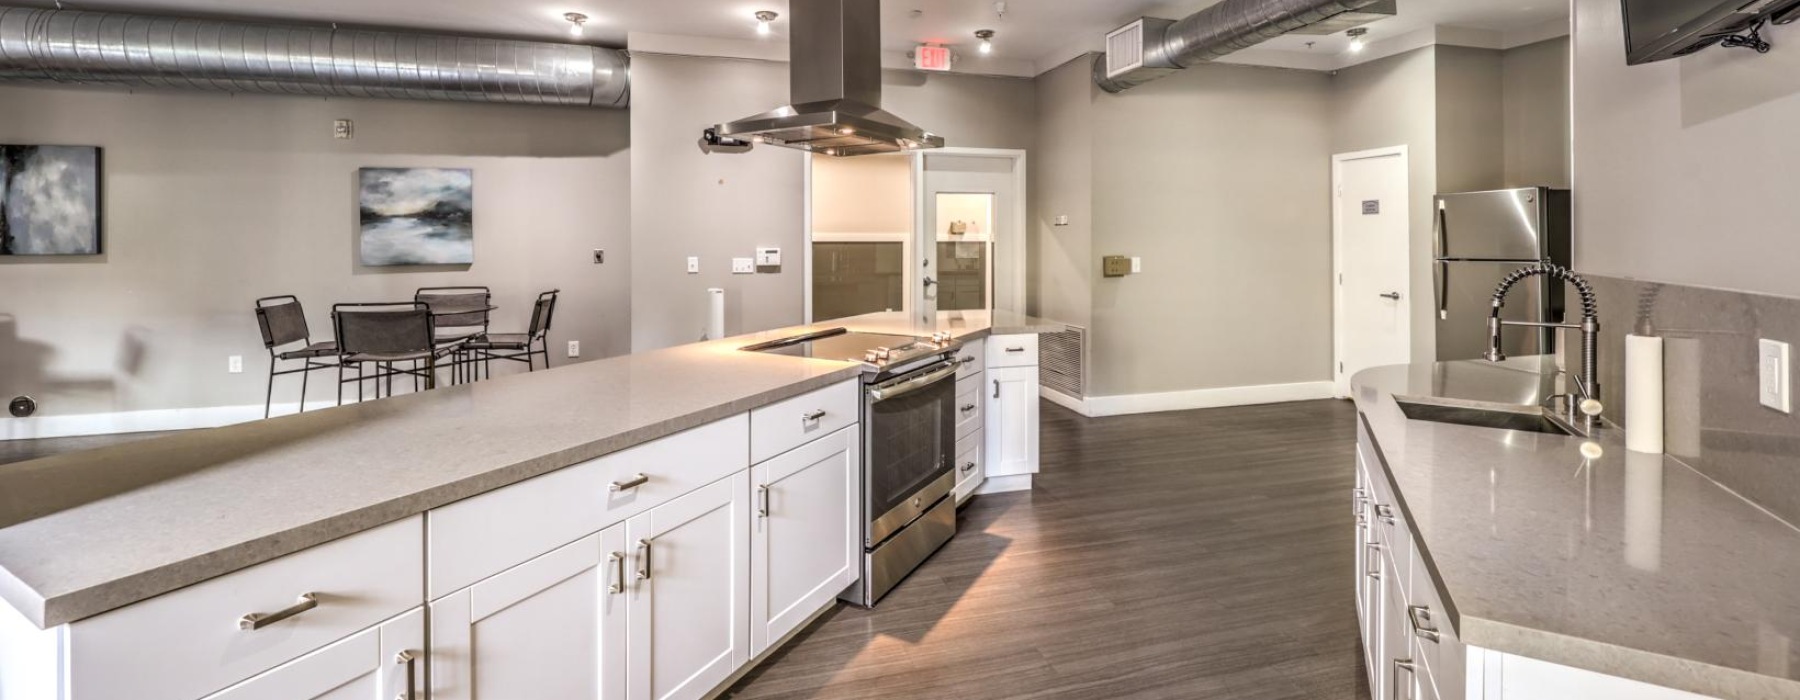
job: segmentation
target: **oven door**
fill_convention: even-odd
[[[941,362],[867,388],[866,393],[865,465],[870,524],[866,545],[872,548],[917,518],[948,493],[953,482],[954,412],[956,362]]]

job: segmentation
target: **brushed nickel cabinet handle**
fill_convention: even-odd
[[[757,485],[758,505],[757,515],[763,518],[767,518],[770,513],[770,489],[768,485]]]
[[[1408,607],[1409,621],[1415,635],[1434,643],[1438,643],[1441,638],[1440,632],[1430,625],[1431,614],[1428,606],[1412,605]]]
[[[1401,671],[1406,671],[1410,679],[1416,672],[1416,666],[1412,659],[1397,659],[1393,659],[1392,690],[1390,697],[1394,700],[1400,700],[1399,694],[1401,686],[1399,680]],[[1407,695],[1407,700],[1413,700],[1414,694],[1409,688]]]
[[[1393,512],[1391,506],[1382,504],[1376,504],[1375,509],[1376,517],[1384,523],[1391,525],[1395,523]]]
[[[616,493],[628,490],[634,489],[645,484],[649,481],[649,477],[641,473],[637,473],[632,478],[622,481],[611,482],[610,491]]]
[[[612,594],[618,594],[623,592],[625,587],[625,556],[619,552],[610,552],[607,560],[613,565],[612,579],[607,588],[608,592]]]
[[[802,423],[813,423],[821,420],[827,415],[827,411],[823,409],[818,409],[802,415]]]
[[[239,630],[251,631],[261,629],[267,626],[311,610],[317,607],[319,603],[316,594],[308,592],[300,595],[294,605],[273,613],[252,613],[242,616],[238,621]]]
[[[1374,542],[1367,542],[1365,545],[1370,568],[1364,573],[1370,578],[1376,580],[1380,580],[1381,576],[1380,571],[1380,563],[1379,552],[1381,548],[1381,544]]]
[[[652,542],[646,538],[638,541],[638,567],[636,573],[637,580],[649,580],[652,575]]]
[[[402,650],[395,656],[395,663],[404,667],[404,671],[406,679],[404,693],[396,697],[396,700],[416,700],[417,696],[415,669],[417,655],[410,650]]]

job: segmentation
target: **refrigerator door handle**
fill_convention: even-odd
[[[1440,320],[1447,319],[1448,301],[1448,291],[1450,267],[1449,261],[1443,260],[1436,260],[1434,270],[1434,290],[1436,298],[1438,316]]]
[[[1433,225],[1434,243],[1434,259],[1445,259],[1447,255],[1447,203],[1439,198],[1436,202],[1436,208]]]

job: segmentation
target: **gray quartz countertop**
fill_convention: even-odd
[[[1549,358],[1522,358],[1499,365],[1476,361],[1384,367],[1361,372],[1353,379],[1353,396],[1376,441],[1402,510],[1447,608],[1452,626],[1466,644],[1723,698],[1800,698],[1800,531],[1671,457],[1626,451],[1620,429],[1602,430],[1595,440],[1604,452],[1598,459],[1583,459],[1580,438],[1407,420],[1394,396],[1534,406],[1551,384]]]
[[[959,338],[1063,329],[1061,325],[1010,314],[946,312],[933,324],[911,322],[902,314],[877,314],[571,365],[399,397],[0,466],[0,598],[42,628],[75,621],[332,540],[857,376],[862,365],[738,351],[755,340],[837,325],[870,332],[927,335],[945,329]]]

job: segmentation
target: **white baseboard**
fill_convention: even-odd
[[[1201,389],[1161,393],[1087,397],[1079,401],[1066,397],[1049,396],[1055,392],[1044,391],[1044,395],[1060,405],[1064,405],[1089,417],[1099,417],[1208,408],[1251,405],[1332,398],[1335,394],[1334,384],[1330,381]]]
[[[257,420],[263,417],[263,406],[248,405],[196,408],[147,410],[5,419],[0,421],[0,440],[34,439],[180,430],[215,427]],[[270,415],[276,417],[297,412],[298,402],[273,404]],[[306,409],[310,411],[337,406],[333,400],[308,401]],[[346,397],[346,404],[355,403],[354,397]]]
[[[1033,475],[1029,474],[1012,475],[988,477],[973,491],[977,495],[1024,491],[1031,491]]]
[[[1090,415],[1083,399],[1073,397],[1062,393],[1046,386],[1040,386],[1040,396],[1054,404],[1064,407],[1085,416]]]

